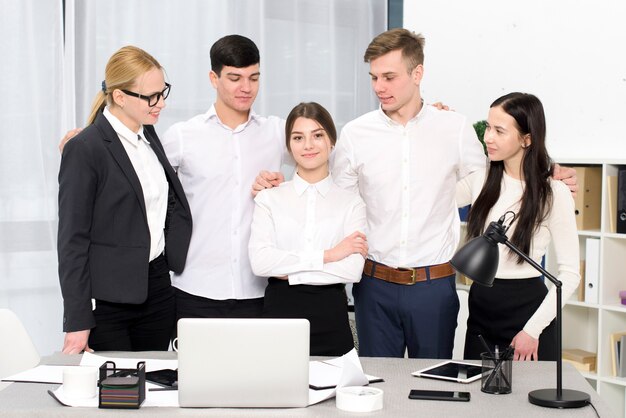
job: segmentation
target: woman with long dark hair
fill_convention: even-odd
[[[543,106],[536,96],[523,93],[510,93],[495,100],[490,107],[487,126],[484,137],[490,162],[486,172],[478,171],[459,182],[457,188],[457,201],[459,205],[472,204],[467,226],[467,237],[472,238],[481,235],[488,224],[509,211],[515,212],[515,219],[508,232],[511,242],[539,263],[551,241],[554,245],[558,267],[558,279],[563,282],[563,301],[567,300],[579,283],[579,247],[575,221],[574,204],[570,191],[563,182],[552,179],[552,163],[545,145],[546,127]],[[554,325],[556,293],[554,287],[549,291],[534,269],[504,246],[499,246],[500,260],[493,288],[476,285],[470,286],[469,313],[464,355],[465,359],[479,359],[484,347],[478,336],[481,335],[492,348],[514,346],[514,360],[555,360],[560,353],[555,353],[556,341]]]

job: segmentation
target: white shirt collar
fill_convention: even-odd
[[[125,125],[114,115],[110,111],[108,106],[106,106],[103,112],[103,114],[111,125],[120,138],[122,138],[135,147],[139,145],[138,134],[142,140],[149,144],[145,137],[143,127],[142,125],[137,133],[134,132]]]
[[[210,108],[205,114],[205,120],[208,121],[212,119],[216,120],[219,124],[230,130],[232,129],[227,126],[223,125],[219,117],[216,112],[215,105],[214,103]],[[257,121],[260,116],[251,108],[249,112],[248,118],[245,122],[239,125],[234,131],[241,130],[245,129],[252,121]]]
[[[417,115],[416,115],[407,122],[407,125],[414,123],[421,119],[426,112],[427,105],[425,104],[423,99],[421,99],[422,105]],[[401,125],[399,123],[389,117],[382,109],[382,105],[379,105],[378,112],[379,114],[388,125],[392,126],[396,125],[397,126]]]
[[[294,174],[292,182],[295,190],[298,196],[301,196],[310,186],[322,195],[321,196],[325,197],[330,189],[332,184],[332,178],[330,174],[322,180],[316,183],[312,184],[301,178],[296,171]]]

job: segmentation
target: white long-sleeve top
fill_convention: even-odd
[[[293,180],[282,184],[278,187],[261,191],[256,197],[249,246],[249,253],[252,269],[255,275],[266,277],[287,275],[290,285],[300,284],[321,285],[340,283],[354,283],[360,281],[365,259],[359,254],[353,254],[337,262],[323,263],[324,251],[335,246],[347,236],[356,231],[365,232],[366,222],[365,204],[358,194],[340,188],[335,184],[330,176],[315,184],[310,184],[295,173]]]
[[[331,160],[331,171],[336,184],[340,187],[360,193],[367,207],[369,258],[392,267],[413,267],[433,265],[448,262],[457,248],[460,234],[460,222],[454,194],[456,182],[471,172],[484,169],[486,160],[482,147],[471,124],[466,117],[456,112],[442,111],[425,104],[418,114],[403,126],[391,119],[380,109],[366,114],[346,124],[342,130]]]
[[[564,304],[571,295],[580,281],[579,264],[579,244],[575,219],[574,201],[568,188],[563,182],[551,179],[552,195],[552,209],[536,231],[532,238],[529,256],[539,264],[552,238],[554,245],[558,267],[558,278],[562,283],[562,299]],[[500,197],[489,213],[486,224],[497,220],[507,211],[519,212],[524,182],[503,174]],[[499,262],[496,278],[501,279],[514,279],[535,277],[539,274],[529,263],[517,264],[517,257],[503,245],[499,245]],[[538,338],[542,331],[556,316],[556,289],[553,285],[542,303],[522,329],[534,338]],[[482,189],[487,172],[480,169],[458,182],[456,192],[457,203],[461,207],[474,202]],[[507,234],[508,238],[513,236],[517,222],[513,223]]]
[[[254,202],[249,188],[261,170],[279,171],[283,163],[292,161],[286,150],[284,132],[285,121],[274,116],[262,117],[251,110],[248,120],[234,129],[222,124],[213,105],[208,112],[194,117],[187,121],[174,124],[162,137],[162,143],[169,161],[176,171],[183,187],[192,212],[194,225],[185,268],[183,272],[172,276],[172,285],[190,294],[216,300],[236,299],[240,300],[263,297],[267,282],[252,273],[247,252]]]

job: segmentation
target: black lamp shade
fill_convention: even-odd
[[[497,271],[499,260],[499,256],[498,243],[482,235],[471,240],[458,251],[450,261],[452,265],[457,271],[473,280],[474,282],[491,288]]]

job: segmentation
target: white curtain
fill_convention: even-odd
[[[12,309],[24,323],[41,354],[49,354],[60,347],[62,310],[57,271],[56,249],[57,209],[57,177],[59,158],[57,144],[61,135],[61,114],[63,95],[62,34],[62,3],[58,1],[16,0],[0,0],[0,55],[2,61],[0,83],[0,124],[1,128],[0,153],[0,306]],[[10,336],[2,336],[2,344],[10,344]]]
[[[64,131],[75,126],[84,126],[93,99],[100,86],[107,60],[121,46],[132,44],[147,50],[160,61],[173,88],[156,130],[162,132],[172,124],[206,111],[216,98],[208,79],[210,46],[221,36],[236,33],[249,37],[258,45],[261,55],[261,89],[254,108],[257,113],[285,117],[293,106],[302,101],[317,101],[329,109],[340,129],[346,122],[376,107],[377,103],[371,91],[367,66],[361,57],[372,37],[386,29],[387,0],[64,0],[0,0],[0,53],[2,57],[0,116],[3,123],[0,162],[0,306],[12,308],[25,324],[41,354],[48,354],[62,347],[62,305],[58,282],[56,255],[56,202],[59,155],[56,146]]]

